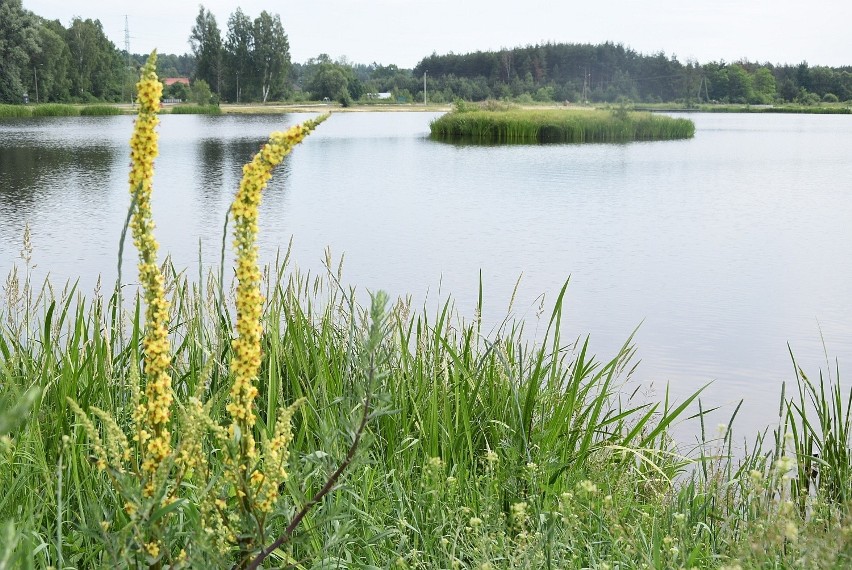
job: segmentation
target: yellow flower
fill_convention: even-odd
[[[145,400],[136,416],[136,439],[144,451],[142,464],[144,477],[151,478],[161,462],[171,453],[170,435],[167,429],[173,397],[169,370],[171,358],[168,334],[169,316],[169,304],[165,297],[164,280],[157,263],[158,244],[153,235],[154,226],[151,204],[153,164],[158,152],[156,128],[162,88],[156,74],[156,52],[152,52],[142,69],[140,80],[137,85],[139,110],[130,144],[131,152],[130,191],[135,204],[130,226],[139,257],[138,269],[145,302],[144,370],[147,377]],[[145,489],[153,489],[149,484]]]
[[[328,114],[294,127],[285,132],[275,132],[271,134],[269,140],[247,165],[243,166],[243,177],[231,208],[234,221],[234,239],[233,244],[236,254],[236,274],[238,282],[236,294],[236,324],[237,336],[232,342],[233,355],[230,368],[233,379],[227,410],[232,419],[231,432],[236,433],[237,426],[241,435],[240,448],[243,463],[256,455],[252,428],[255,423],[253,404],[258,392],[254,385],[261,363],[261,342],[262,328],[260,322],[264,300],[260,291],[261,272],[258,263],[257,233],[258,229],[258,212],[263,191],[275,166],[320,123],[326,119]]]

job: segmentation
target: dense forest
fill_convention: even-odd
[[[811,67],[805,62],[795,65],[758,64],[745,61],[728,64],[721,62],[701,64],[691,61],[684,64],[664,54],[643,55],[619,44],[559,44],[550,43],[492,52],[479,52],[462,55],[432,55],[422,60],[412,71],[419,78],[425,73],[432,78],[433,89],[441,91],[443,95],[472,100],[491,98],[529,98],[541,101],[614,101],[620,98],[646,102],[717,102],[760,104],[793,101],[806,104],[852,100],[852,68]]]
[[[303,63],[291,63],[288,38],[279,16],[264,11],[253,19],[237,7],[222,28],[213,14],[202,6],[188,35],[191,54],[160,54],[157,71],[161,77],[190,77],[194,88],[177,83],[168,88],[165,96],[202,102],[211,99],[233,102],[334,99],[343,103],[371,99],[373,93],[390,93],[390,101],[423,101],[424,78],[429,101],[507,99],[522,102],[611,102],[624,99],[638,102],[723,103],[766,104],[792,102],[809,105],[852,100],[852,67],[832,68],[823,66],[762,64],[750,62],[682,62],[663,53],[644,55],[617,43],[583,44],[550,43],[495,51],[427,56],[411,70],[389,65],[352,63],[345,58],[334,60],[324,53]],[[136,73],[148,54],[129,54],[120,50],[107,38],[99,20],[76,18],[67,27],[24,10],[20,0],[0,0],[0,103],[22,103],[24,92],[32,102],[128,101],[133,95]]]

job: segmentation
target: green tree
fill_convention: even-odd
[[[728,76],[728,97],[730,102],[735,103],[750,103],[753,99],[753,92],[751,76],[748,73],[741,65],[733,65],[728,68],[727,78]]]
[[[29,68],[31,57],[38,52],[39,46],[34,16],[30,12],[23,9],[20,0],[0,0],[0,102],[16,103],[21,102],[27,81],[32,72]]]
[[[32,72],[38,101],[43,102],[67,100],[70,96],[71,83],[69,78],[70,62],[70,51],[64,39],[65,31],[59,22],[40,22],[37,28],[39,49],[31,59]]]
[[[220,95],[223,71],[223,45],[220,31],[214,15],[201,5],[189,38],[190,45],[196,60],[196,66],[194,78],[203,80],[213,87],[216,93]]]
[[[164,98],[176,99],[182,101],[188,101],[191,97],[191,89],[184,83],[174,83],[164,89]],[[209,85],[207,88],[208,95],[207,96],[208,103],[210,98],[209,89]]]
[[[70,71],[71,93],[73,97],[82,100],[99,99],[116,100],[120,97],[124,67],[120,54],[115,46],[106,36],[99,20],[74,18],[66,33],[66,41],[70,54]]]
[[[253,27],[251,19],[238,7],[228,20],[228,30],[224,44],[226,69],[229,81],[233,82],[228,89],[232,100],[240,103],[243,89],[247,79],[251,78],[251,68],[253,45]]]
[[[774,76],[770,70],[765,67],[760,67],[755,72],[753,76],[753,89],[755,98],[760,100],[760,103],[771,103],[776,97],[776,81]]]
[[[265,103],[271,95],[276,96],[283,94],[285,82],[290,66],[289,42],[278,14],[272,15],[263,10],[260,15],[254,22],[253,31],[253,58],[256,77],[261,89],[262,101]]]
[[[318,100],[326,98],[333,99],[337,98],[343,90],[347,90],[348,86],[348,78],[341,65],[327,61],[318,64],[307,84],[307,89],[312,94],[313,98]]]
[[[209,84],[204,79],[197,79],[190,85],[190,100],[194,103],[200,105],[209,105],[213,97]]]

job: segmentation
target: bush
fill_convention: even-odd
[[[342,107],[346,108],[351,106],[353,102],[352,98],[348,90],[344,87],[337,93],[336,100],[340,103]]]
[[[190,89],[190,101],[198,105],[209,105],[213,96],[210,87],[206,81],[200,79],[193,82]]]
[[[820,99],[818,95],[814,93],[809,92],[802,88],[799,93],[796,97],[794,102],[801,105],[810,106],[814,106],[819,105]]]
[[[835,94],[831,93],[827,93],[823,96],[822,101],[826,103],[838,103],[839,99]]]

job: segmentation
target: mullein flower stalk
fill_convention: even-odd
[[[164,279],[157,262],[158,244],[153,235],[154,225],[151,203],[154,158],[158,155],[157,135],[155,129],[159,122],[158,115],[163,87],[156,74],[156,52],[152,52],[142,69],[140,80],[137,84],[139,109],[130,143],[131,151],[130,190],[135,206],[130,225],[135,245],[139,253],[138,273],[146,306],[145,318],[144,353],[144,375],[146,379],[144,398],[135,411],[136,433],[134,437],[139,443],[142,459],[143,494],[153,496],[155,476],[160,465],[171,454],[171,438],[168,428],[173,398],[170,374],[171,357],[168,334],[169,308],[164,289]]]
[[[258,263],[258,250],[257,241],[259,208],[263,191],[272,175],[272,170],[318,125],[329,116],[324,115],[318,118],[293,127],[283,132],[273,132],[268,141],[254,157],[252,161],[243,167],[243,177],[231,209],[234,222],[234,247],[236,254],[236,274],[238,282],[236,293],[236,324],[237,336],[232,342],[233,355],[230,368],[233,381],[227,410],[231,418],[230,436],[239,439],[239,468],[245,473],[257,457],[257,453],[252,430],[256,420],[253,407],[258,392],[256,382],[261,362],[261,321],[264,299],[261,294],[261,273]],[[254,475],[255,481],[260,476]]]

